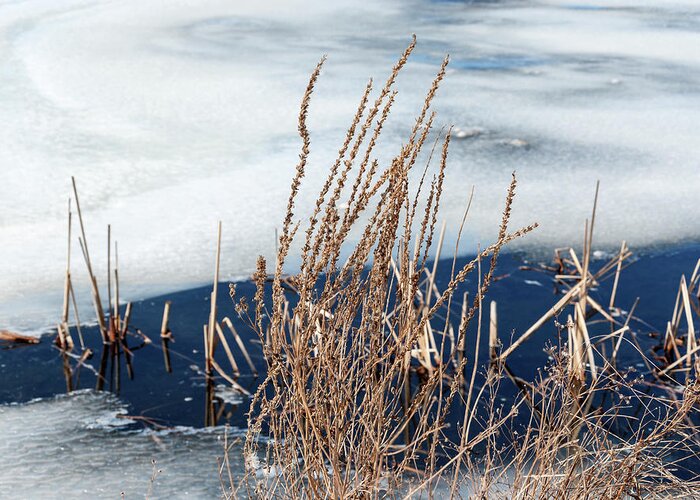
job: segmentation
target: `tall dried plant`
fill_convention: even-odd
[[[264,303],[267,266],[262,258],[258,261],[255,327],[264,347],[269,372],[253,397],[245,451],[249,467],[258,467],[260,432],[268,437],[263,469],[275,470],[270,479],[256,485],[266,495],[337,497],[374,496],[384,489],[394,487],[405,472],[424,467],[424,451],[437,443],[449,404],[436,401],[456,346],[439,356],[430,323],[477,264],[477,258],[456,272],[446,290],[432,303],[415,304],[436,228],[448,154],[450,130],[442,136],[442,153],[425,195],[427,164],[415,193],[411,192],[409,178],[432,131],[435,115],[430,109],[446,70],[448,58],[443,61],[405,144],[384,169],[372,158],[375,146],[395,99],[394,82],[415,46],[415,38],[399,59],[373,105],[368,107],[372,81],[367,85],[356,114],[322,188],[304,234],[300,272],[290,279],[299,293],[290,304],[283,288],[283,269],[300,224],[294,222],[295,200],[307,168],[310,138],[306,123],[311,97],[324,60],[314,69],[302,102],[298,129],[303,143],[280,236],[270,304]],[[517,181],[512,177],[498,239],[478,256],[478,260],[491,257],[491,269],[484,278],[481,293],[488,287],[499,250],[508,242],[533,230],[534,224],[509,233],[508,224]],[[415,353],[422,347],[428,354],[421,359],[429,372],[418,385],[412,378],[420,364]],[[351,230],[360,224],[359,240],[349,243]],[[459,386],[460,370],[456,370],[451,398]],[[340,255],[349,249],[350,257],[341,264]],[[464,336],[468,319],[458,334]],[[478,304],[469,309],[470,319]]]
[[[493,306],[489,336],[490,363],[477,384],[483,307],[502,246],[534,230],[536,223],[511,232],[509,225],[517,181],[513,174],[496,240],[460,269],[455,266],[459,241],[471,202],[471,195],[457,239],[449,283],[440,291],[435,284],[436,266],[426,267],[436,231],[452,130],[435,131],[432,105],[449,61],[444,59],[405,142],[385,167],[374,158],[374,150],[397,95],[393,85],[415,46],[415,38],[401,56],[371,106],[373,82],[369,82],[305,227],[294,216],[297,196],[308,166],[311,140],[306,123],[312,95],[325,59],[314,69],[302,101],[298,127],[302,146],[281,231],[272,280],[265,259],[258,260],[254,314],[249,322],[260,338],[268,373],[251,399],[248,430],[244,445],[245,477],[234,484],[230,468],[225,496],[304,498],[368,498],[410,496],[416,494],[508,498],[633,498],[697,494],[698,478],[682,481],[674,471],[680,457],[700,459],[700,444],[694,419],[700,399],[698,379],[689,377],[680,397],[662,398],[617,370],[615,359],[630,319],[621,327],[587,293],[606,273],[617,271],[609,306],[612,312],[621,263],[632,254],[624,246],[613,260],[594,273],[589,269],[593,223],[586,231],[583,266],[576,265],[580,278],[547,313],[500,354]],[[527,382],[511,373],[505,359],[547,321],[571,305],[576,306],[575,320],[559,326],[560,345],[550,349],[551,362],[536,381]],[[593,343],[586,329],[587,311],[610,318],[611,333]],[[301,262],[297,274],[284,276],[285,263],[299,233]],[[506,378],[514,382],[519,392],[507,405],[497,404],[500,382]],[[469,304],[458,287],[475,273],[478,286]],[[596,348],[610,338],[616,345],[611,359]],[[426,161],[415,187],[411,171]],[[439,162],[431,167],[431,161],[441,140]],[[434,257],[438,259],[444,236],[441,231]],[[425,151],[432,132],[435,137],[431,151]],[[450,322],[453,315],[460,316],[456,330]],[[568,342],[561,341],[563,331],[568,331]],[[461,305],[461,312],[452,311],[453,304]],[[632,399],[638,409],[630,413]]]

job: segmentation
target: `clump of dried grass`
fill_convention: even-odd
[[[450,135],[445,133],[440,162],[427,190],[423,214],[418,214],[427,168],[415,193],[409,191],[409,173],[417,163],[433,125],[435,114],[430,112],[431,103],[444,76],[447,58],[434,80],[407,141],[388,166],[381,171],[378,162],[371,160],[373,149],[394,101],[393,83],[414,47],[413,42],[400,58],[372,106],[368,107],[372,81],[368,84],[348,133],[321,191],[303,238],[301,270],[292,280],[299,293],[293,306],[284,295],[282,285],[283,265],[299,225],[293,225],[294,201],[307,164],[310,140],[305,124],[310,100],[323,60],[312,74],[302,105],[298,126],[303,145],[282,230],[272,286],[272,304],[264,305],[262,288],[268,271],[262,259],[257,270],[256,324],[268,363],[268,375],[254,396],[246,452],[251,456],[257,453],[257,434],[264,430],[271,439],[266,460],[279,471],[274,482],[265,485],[266,493],[348,496],[365,495],[397,480],[403,472],[415,469],[420,452],[438,436],[444,423],[442,404],[435,401],[447,368],[437,348],[429,322],[476,266],[476,260],[461,269],[435,303],[426,302],[416,307],[415,299],[435,232]],[[533,225],[508,234],[507,227],[516,183],[513,177],[497,242],[481,253],[480,258],[495,256],[503,245],[533,229]],[[340,263],[341,249],[365,210],[367,222],[347,261]],[[410,383],[415,358],[426,374],[419,388]],[[261,327],[264,311],[270,316],[267,332]],[[339,208],[343,194],[347,195],[344,212]]]
[[[542,379],[529,384],[510,373],[505,359],[526,337],[499,355],[494,325],[490,334],[492,364],[481,387],[476,384],[483,301],[503,245],[534,230],[536,223],[510,232],[508,227],[517,182],[512,176],[497,240],[459,270],[453,265],[450,283],[440,292],[435,285],[436,269],[426,265],[435,236],[451,132],[444,133],[439,163],[429,178],[431,152],[414,191],[408,176],[418,163],[434,124],[431,104],[445,74],[445,58],[405,144],[386,167],[373,160],[373,150],[395,99],[394,83],[415,45],[415,39],[401,56],[373,104],[369,105],[373,84],[370,80],[303,233],[294,218],[295,200],[306,171],[311,143],[306,121],[311,97],[324,60],[313,71],[300,108],[299,131],[303,143],[281,232],[271,286],[271,299],[266,302],[267,264],[261,257],[254,278],[258,289],[250,322],[261,339],[268,372],[252,399],[244,451],[247,467],[245,480],[224,492],[229,497],[241,492],[258,496],[349,498],[410,495],[417,492],[528,497],[623,497],[668,491],[684,492],[696,483],[681,482],[670,471],[668,460],[678,450],[679,436],[693,428],[691,414],[699,399],[698,382],[692,381],[678,401],[656,399],[640,391],[609,363],[598,373],[592,356],[587,368],[582,357],[593,350],[590,338],[552,351],[554,362]],[[589,270],[591,225],[580,278],[545,320],[576,300],[582,315],[576,325],[567,327],[576,335],[586,330],[587,291],[596,278]],[[449,319],[459,286],[474,272],[479,286],[470,305],[464,297],[458,328],[454,328]],[[517,383],[521,393],[507,408],[496,405],[499,384],[506,375]],[[303,234],[300,271],[289,278],[282,273],[294,239]],[[611,404],[594,405],[601,395],[615,392],[639,399],[643,411],[631,417],[626,413],[628,398]],[[623,436],[610,424],[618,419],[644,422],[634,434]],[[477,317],[475,359],[467,359],[467,333]],[[448,437],[447,428],[456,411],[463,412],[454,440]],[[350,229],[361,230],[356,243],[349,243]],[[467,361],[473,363],[469,378],[466,373]],[[292,298],[285,294],[285,287],[295,290]],[[350,245],[348,259],[339,258]],[[436,259],[443,244],[441,231]]]
[[[629,379],[618,371],[607,372],[589,385],[582,385],[570,368],[566,349],[551,348],[550,353],[555,359],[535,382],[524,384],[523,391],[507,408],[496,406],[493,394],[497,393],[500,374],[495,370],[490,375],[481,420],[482,430],[473,441],[475,445],[482,444],[484,449],[477,455],[464,450],[465,467],[440,470],[445,474],[449,469],[455,479],[449,486],[450,493],[479,498],[675,498],[697,495],[700,488],[696,472],[684,469],[698,459],[697,425],[691,419],[700,401],[700,383],[696,380],[684,388],[679,399],[654,396],[642,388],[641,379]],[[518,411],[528,416],[524,421],[515,417]]]

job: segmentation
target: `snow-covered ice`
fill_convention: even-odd
[[[596,178],[602,182],[595,244],[615,247],[623,237],[633,247],[698,238],[697,198],[700,185],[700,58],[700,6],[697,2],[607,1],[428,2],[277,1],[261,3],[206,0],[195,3],[168,1],[0,1],[0,326],[29,331],[51,326],[59,315],[65,254],[66,207],[72,174],[77,178],[86,219],[90,248],[99,276],[104,276],[106,225],[110,222],[118,241],[124,297],[135,298],[203,283],[210,279],[217,219],[224,222],[222,277],[233,278],[249,274],[259,253],[271,255],[299,148],[295,119],[308,76],[322,54],[329,56],[311,106],[312,151],[309,181],[298,206],[307,206],[342,137],[368,77],[381,81],[414,32],[420,43],[398,83],[399,101],[379,148],[384,158],[396,152],[445,53],[451,56],[450,71],[436,102],[439,124],[453,124],[469,137],[452,143],[443,215],[455,233],[471,185],[477,190],[462,250],[469,252],[494,236],[509,175],[516,169],[520,178],[514,225],[538,221],[542,227],[526,243],[543,248],[580,242],[583,219],[590,213]],[[76,283],[87,286],[76,244],[73,265]]]

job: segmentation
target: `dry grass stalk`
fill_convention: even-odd
[[[208,376],[211,375],[211,371],[215,349],[216,337],[215,338],[217,319],[217,304],[219,275],[221,248],[221,243],[222,225],[220,220],[218,224],[214,277],[212,294],[210,296],[210,312],[208,322],[205,331],[206,342],[205,345],[205,370]]]
[[[585,223],[583,250],[583,266],[574,248],[567,248],[570,260],[561,257],[559,248],[555,251],[558,268],[555,277],[559,285],[567,289],[563,296],[537,321],[528,329],[500,355],[500,361],[504,361],[520,346],[545,324],[556,316],[568,306],[577,304],[582,318],[588,318],[588,306],[611,323],[611,332],[618,324],[617,320],[587,293],[590,288],[598,285],[599,281],[615,269],[615,279],[608,307],[609,312],[615,310],[615,298],[622,265],[632,254],[623,241],[620,251],[605,264],[594,274],[590,273],[591,251],[599,188],[597,182],[591,221]],[[566,272],[569,264],[574,267],[572,271]],[[570,285],[569,281],[575,281],[575,285]],[[585,331],[580,332],[586,337]]]
[[[111,304],[111,308],[110,317],[115,323],[117,335],[119,333],[121,321],[119,304],[120,302],[120,289],[119,270],[118,247],[118,243],[115,239],[114,246],[114,293],[113,304]]]
[[[74,345],[68,324],[69,318],[71,283],[70,267],[71,245],[72,222],[71,201],[69,198],[68,203],[68,230],[67,253],[66,273],[65,276],[63,300],[62,317],[62,321],[58,328],[58,338],[60,347],[71,351]],[[84,342],[78,329],[81,346],[84,351]]]
[[[96,278],[93,272],[86,237],[82,213],[80,206],[77,188],[75,178],[71,177],[72,181],[73,191],[76,203],[76,207],[78,214],[81,232],[80,244],[89,275],[96,315],[102,338],[104,343],[109,343],[108,330],[105,322],[105,318]]]
[[[221,252],[222,224],[220,220],[218,224],[213,288],[210,297],[210,311],[207,325],[203,326],[204,337],[205,371],[207,377],[211,379],[215,371],[234,388],[243,394],[250,393],[237,383],[236,379],[241,372],[226,337],[221,325],[225,325],[231,333],[244,358],[252,373],[256,376],[258,372],[244,343],[230,319],[226,317],[219,323],[218,318],[218,312],[217,307]],[[219,344],[222,345],[231,368],[231,372],[225,371],[215,359],[216,349]],[[247,303],[243,300],[237,307],[239,314],[247,314]],[[235,285],[230,284],[229,291],[231,298],[235,303]],[[258,315],[263,314],[259,310]]]
[[[71,272],[72,215],[70,198],[68,205],[68,251],[64,284],[63,303],[60,322],[57,326],[56,344],[60,348],[64,363],[67,387],[73,388],[78,385],[81,367],[86,366],[97,375],[96,390],[103,390],[109,376],[110,388],[119,393],[121,382],[121,370],[122,354],[126,363],[127,374],[130,379],[135,378],[132,360],[134,351],[151,343],[151,339],[138,329],[131,331],[130,323],[133,304],[127,303],[122,317],[120,306],[120,288],[118,242],[112,243],[112,234],[111,225],[107,225],[107,280],[108,314],[105,315],[87,244],[84,222],[78,196],[76,180],[72,177],[72,184],[81,232],[78,240],[88,273],[93,302],[103,346],[98,371],[85,363],[92,357],[93,351],[85,345]],[[168,326],[170,303],[165,306],[161,335],[166,370],[170,370],[169,342],[174,341]],[[71,303],[75,321],[75,325],[80,341],[81,353],[78,355],[71,352],[73,345],[69,326]],[[128,335],[138,338],[142,342],[131,349],[128,344]],[[71,359],[76,360],[75,366],[71,366]]]
[[[240,371],[233,355],[227,341],[223,331],[218,321],[215,325],[215,329],[228,358],[230,364],[233,371],[234,376],[240,375]]]
[[[626,241],[622,240],[621,247],[618,258],[615,276],[612,290],[608,307],[610,311],[613,311],[614,307],[617,290],[619,282],[619,279],[622,268],[623,260],[621,257],[625,254],[627,250],[627,246]]]
[[[249,367],[251,371],[254,375],[259,374],[242,339],[238,333],[230,319],[226,317],[221,321],[231,332]]]
[[[160,334],[162,350],[163,352],[165,369],[168,373],[172,372],[171,362],[170,360],[169,343],[172,338],[172,333],[168,327],[171,303],[170,301],[165,301],[163,315]]]
[[[498,331],[497,308],[497,303],[491,300],[490,305],[489,335],[489,349],[490,357],[492,361],[497,359],[497,351],[499,347]]]
[[[35,337],[22,335],[12,332],[5,330],[0,330],[0,342],[14,343],[21,344],[36,344],[40,343],[40,339]]]
[[[165,301],[164,308],[160,333],[160,338],[171,338],[172,334],[169,328],[169,320],[171,304],[171,301]]]
[[[658,372],[658,377],[662,378],[675,371],[680,371],[679,365],[686,364],[682,370],[686,372],[686,378],[689,378],[694,368],[697,375],[697,368],[700,363],[700,356],[695,355],[699,350],[697,336],[695,328],[696,316],[700,317],[700,276],[697,272],[700,268],[700,260],[698,260],[690,279],[686,279],[685,275],[681,276],[671,319],[667,324],[663,345],[663,349],[665,365]],[[681,329],[684,317],[686,326],[685,337],[684,341]],[[685,344],[685,354],[681,355],[680,348]]]

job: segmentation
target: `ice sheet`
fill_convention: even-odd
[[[84,392],[18,405],[0,406],[0,427],[2,434],[0,441],[0,497],[7,499],[34,498],[119,498],[123,491],[126,498],[142,497],[151,490],[151,498],[216,498],[221,491],[217,469],[217,457],[223,456],[223,428],[213,430],[181,428],[170,431],[139,430],[117,414],[127,414],[127,408],[116,398],[107,393]],[[237,448],[230,456],[235,475],[242,471]],[[152,460],[156,460],[156,469],[161,471],[151,487],[150,479],[153,472]]]
[[[624,237],[632,248],[698,238],[700,221],[696,215],[700,177],[698,128],[700,64],[700,8],[696,2],[617,1],[613,2],[384,2],[374,5],[355,2],[249,2],[93,1],[0,1],[0,326],[33,332],[54,324],[59,314],[65,253],[66,206],[72,174],[78,179],[91,251],[99,277],[104,275],[106,225],[111,222],[119,250],[124,297],[135,298],[202,283],[211,278],[216,221],[224,221],[222,278],[236,278],[252,271],[257,254],[271,255],[299,147],[295,119],[308,75],[322,54],[329,54],[311,109],[312,153],[308,188],[298,204],[309,206],[313,190],[337,148],[368,76],[381,81],[414,32],[420,44],[400,80],[398,104],[380,147],[384,158],[396,152],[422,102],[422,96],[445,53],[452,55],[451,71],[437,99],[438,123],[480,132],[453,141],[442,213],[455,234],[470,186],[476,185],[476,197],[462,250],[467,253],[494,236],[510,171],[517,170],[520,179],[514,225],[538,221],[542,227],[526,241],[538,249],[581,241],[583,219],[589,215],[596,179],[602,182],[596,237],[597,246],[614,246]],[[88,312],[87,283],[75,245],[73,270]]]

